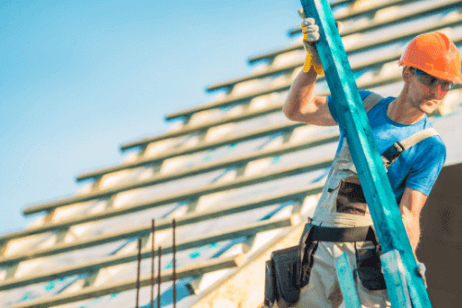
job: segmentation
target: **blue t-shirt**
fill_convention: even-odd
[[[388,168],[388,177],[396,199],[399,204],[405,188],[406,187],[417,190],[428,196],[446,159],[446,148],[440,136],[433,136],[425,139],[402,153],[400,157]],[[409,125],[402,124],[392,121],[387,114],[387,107],[396,97],[387,97],[382,100],[367,113],[368,118],[380,153],[382,154],[396,142],[404,140],[419,131],[432,127],[427,115],[419,122]],[[334,99],[329,95],[327,99],[329,109],[334,120],[338,123],[339,119],[338,115],[334,106]],[[369,91],[360,91],[361,100],[364,100],[371,92]],[[340,125],[340,134],[341,140],[337,151],[341,148],[344,136],[344,132]]]

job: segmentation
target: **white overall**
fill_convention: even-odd
[[[314,260],[308,284],[301,289],[300,300],[292,307],[326,308],[342,306],[343,299],[335,268],[334,257],[346,252],[351,266],[358,294],[362,307],[390,307],[378,257],[376,246],[371,242],[324,242],[320,241],[313,256]],[[373,226],[373,222],[367,205],[360,202],[352,204],[359,204],[361,208],[349,207],[339,209],[339,188],[347,186],[358,187],[359,181],[350,153],[347,142],[345,137],[341,148],[333,161],[333,165],[314,213],[312,224],[328,227],[354,227]],[[438,134],[433,128],[418,133],[403,141],[399,144],[404,144],[404,150],[426,138]],[[364,106],[367,112],[373,108],[382,98],[375,93],[371,93],[364,101]],[[384,169],[392,164],[382,157],[384,161]],[[371,260],[374,266],[363,268],[364,264],[371,264]],[[361,271],[358,271],[358,264],[362,264]],[[363,258],[375,258],[374,260]]]

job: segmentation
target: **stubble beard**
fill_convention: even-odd
[[[432,106],[429,106],[426,100],[420,104],[418,110],[428,115],[432,113],[439,105],[440,104],[439,102],[435,104],[436,103],[432,103]]]
[[[429,105],[429,101],[437,101],[437,99],[435,98],[429,97],[431,98],[426,98],[420,101],[416,100],[412,102],[412,106],[418,110],[418,111],[427,114],[425,115],[429,115],[439,106],[440,102],[434,103],[435,102],[431,102],[432,105]]]

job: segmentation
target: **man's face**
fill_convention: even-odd
[[[438,106],[449,90],[452,85],[451,82],[439,79],[424,72],[411,67],[408,71],[411,73],[410,92],[411,103],[414,108],[425,114],[431,114]]]

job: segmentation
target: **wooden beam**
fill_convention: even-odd
[[[354,34],[376,29],[384,26],[396,24],[397,22],[410,20],[415,18],[420,17],[444,10],[452,8],[457,8],[460,6],[461,0],[453,0],[451,1],[446,1],[442,3],[436,1],[430,6],[426,6],[422,8],[418,8],[413,10],[400,10],[399,15],[395,15],[389,18],[376,21],[372,18],[369,23],[368,21],[365,25],[361,25],[348,29],[342,30],[341,37],[346,36],[352,34]],[[299,33],[301,33],[301,26],[291,30],[289,34],[292,35]],[[405,5],[413,2],[402,3]]]
[[[226,230],[188,240],[183,242],[177,243],[177,250],[179,251],[221,241],[227,240],[246,235],[251,235],[255,233],[294,225],[300,221],[299,215],[293,215],[292,217],[275,220],[267,220],[250,224],[236,229]],[[109,236],[97,236],[79,241],[74,243],[56,245],[52,247],[25,253],[18,254],[0,258],[0,265],[8,265],[23,261],[41,257],[48,256],[60,253],[72,251],[106,243],[128,237],[121,233],[114,233]],[[164,253],[171,253],[171,246],[161,245]],[[68,271],[81,270],[73,267],[66,270]],[[150,257],[150,251],[145,253],[145,257]],[[136,254],[127,257],[136,259]],[[108,259],[108,262],[117,262],[112,259]],[[91,263],[92,268],[98,264]],[[143,235],[150,234],[145,232]]]
[[[303,65],[303,62],[298,62],[294,63],[290,63],[282,66],[275,67],[269,66],[265,70],[256,72],[249,75],[244,76],[225,80],[221,82],[215,83],[206,87],[206,91],[210,92],[224,88],[231,87],[238,83],[255,79],[262,78],[278,74],[285,74],[289,73],[299,66]],[[168,120],[171,118],[167,115],[166,118]]]
[[[185,129],[178,131],[146,138],[142,140],[143,143],[147,143],[185,135],[198,130],[228,123],[252,118],[276,111],[281,109],[283,105],[283,101],[282,103],[264,109],[251,112],[245,112],[241,115],[231,115],[218,120],[214,120],[192,127],[185,126]],[[77,180],[81,180],[111,172],[142,165],[154,162],[158,158],[151,158],[124,164],[119,166],[111,167],[92,172],[78,176]],[[280,73],[285,70],[291,70],[303,66],[303,61],[302,61],[280,68],[274,68],[254,75],[250,75],[227,81],[230,83],[230,84],[268,76]],[[401,55],[401,52],[396,52],[391,54],[387,54],[380,57],[357,64],[352,67],[353,71],[361,70],[370,67],[378,66],[399,59]],[[324,76],[319,76],[317,82],[324,80]],[[457,44],[460,40],[458,41],[453,42]]]
[[[281,109],[284,103],[279,104],[260,111],[245,113],[241,116],[236,116],[226,117],[217,121],[213,120],[199,126],[185,129],[174,133],[174,135],[169,133],[161,135],[155,136],[132,142],[130,146],[140,146],[152,142],[167,139],[176,136],[183,136],[197,129],[208,128],[219,125],[255,117]],[[148,164],[163,158],[154,157],[152,158],[141,159],[134,162],[127,163],[120,165],[106,168],[80,175],[77,178],[78,181],[87,179],[91,177],[99,176],[107,173]],[[402,52],[397,52],[392,54],[388,54],[373,60],[368,61],[358,64],[353,67],[354,70],[360,70],[372,66],[378,66],[400,58]],[[280,72],[279,69],[275,69],[254,76],[252,75],[240,78],[240,80],[233,80],[228,82],[237,82],[265,76]],[[288,67],[291,69],[297,68],[303,64],[303,62],[298,62]],[[318,81],[324,81],[324,76],[319,76]],[[291,87],[289,81],[283,88],[287,88]],[[373,84],[364,84],[363,87],[368,87],[373,86]],[[322,94],[327,95],[330,93],[328,92]],[[388,80],[388,82],[392,82],[392,80]]]
[[[340,5],[343,5],[344,4],[353,2],[353,0],[338,0],[330,3],[331,8],[334,8]]]
[[[199,146],[185,151],[180,149],[165,153],[151,159],[164,159],[208,149],[231,143],[237,142],[259,137],[268,134],[286,129],[292,129],[299,126],[306,125],[302,123],[288,121],[282,123],[276,124],[270,127],[258,129],[255,131],[237,136],[232,136],[228,138],[224,138],[218,141],[203,144]],[[70,204],[84,200],[89,200],[101,197],[108,196],[124,189],[119,187],[115,187],[101,192],[96,192],[91,194],[72,197],[44,203],[28,207],[23,211],[24,215],[27,215],[55,208],[63,205]],[[401,80],[401,73],[396,73],[386,77],[377,77],[370,81],[359,83],[358,86],[361,89],[376,87]],[[128,187],[134,187],[137,185],[141,185],[136,187],[149,186],[142,183],[138,183]],[[331,93],[327,91],[318,94],[321,96],[329,95]],[[451,90],[459,89],[461,85],[455,85]]]
[[[131,254],[113,255],[105,257],[85,263],[60,268],[44,273],[34,275],[34,274],[14,279],[8,279],[0,282],[0,290],[6,290],[46,281],[53,279],[57,279],[77,274],[88,272],[95,272],[103,268],[130,262],[136,261],[138,256],[137,253],[129,253]],[[228,240],[242,236],[252,236],[257,233],[290,226],[297,224],[300,220],[298,215],[294,215],[293,217],[270,221],[257,222],[237,229],[223,231],[191,239],[187,241],[183,241],[176,245],[177,251],[180,251],[210,244],[225,240]],[[163,255],[171,253],[173,248],[171,244],[166,245],[157,245],[162,247]],[[152,253],[150,249],[143,249],[141,256],[142,259],[150,259]],[[157,250],[154,255],[157,256]]]
[[[286,66],[274,68],[271,67],[264,71],[258,73],[237,78],[229,80],[223,83],[223,85],[232,85],[239,82],[265,77],[269,76],[300,67],[303,65],[303,60],[295,63]],[[353,72],[382,65],[389,62],[394,61],[399,59],[402,53],[399,51],[393,53],[382,55],[374,59],[352,65]],[[462,39],[457,37],[452,40],[456,45],[461,43]],[[279,108],[282,108],[283,104],[281,102],[280,107],[277,107],[280,105],[271,106],[269,109],[272,111]],[[263,109],[256,112],[254,116],[260,116],[259,112],[265,112],[266,109]],[[318,76],[317,82],[324,80],[324,76]],[[227,123],[229,122],[222,122],[216,121],[214,125],[218,125]],[[152,138],[161,138],[158,140],[162,140],[164,135],[160,135]],[[236,121],[241,119],[237,116]],[[181,131],[177,132],[181,134]]]
[[[384,1],[363,7],[357,8],[351,8],[351,7],[347,10],[337,14],[336,13],[335,20],[340,21],[346,20],[352,18],[362,15],[369,14],[373,13],[381,9],[387,8],[393,6],[402,4],[407,3],[409,3],[409,0],[390,0],[388,1]]]
[[[238,271],[219,280],[198,295],[198,301],[191,306],[191,308],[217,308],[216,303],[220,301],[226,302],[228,301],[233,303],[238,307],[257,307],[263,302],[263,296],[265,273],[265,262],[270,259],[272,251],[290,247],[298,244],[299,240],[304,228],[305,223],[301,223],[283,233],[276,238],[265,245],[248,257],[247,261]]]
[[[381,36],[374,40],[368,40],[362,43],[356,44],[347,49],[347,53],[353,53],[374,47],[376,47],[392,43],[397,41],[411,38],[421,33],[425,32],[436,31],[436,30],[457,25],[462,22],[462,17],[452,20],[442,20],[442,22],[430,24],[421,28],[407,31],[401,31],[389,36]],[[168,119],[172,119],[197,112],[214,108],[237,102],[241,100],[249,99],[255,96],[257,92],[248,94],[249,98],[244,95],[240,96],[228,96],[221,100],[209,103],[203,104],[199,106],[171,113],[167,115]],[[260,60],[277,56],[277,55],[299,49],[303,49],[303,45],[300,43],[295,45],[253,57],[248,61],[253,62]],[[282,89],[288,89],[288,87],[279,87],[279,92]],[[122,146],[124,150],[134,146],[126,147]],[[270,93],[265,90],[261,93]],[[278,89],[278,87],[274,87],[274,89]]]
[[[337,274],[338,279],[342,293],[344,302],[346,307],[351,308],[361,308],[361,306],[353,277],[352,271],[345,251],[341,255],[335,258],[335,266]]]
[[[317,194],[321,192],[323,188],[323,184],[319,183],[314,185],[310,185],[300,188],[291,190],[282,194],[272,194],[264,198],[258,197],[245,203],[240,203],[232,204],[226,207],[203,213],[194,213],[180,217],[177,221],[177,225],[181,226],[202,221],[208,219],[212,219],[262,207],[277,203],[285,202],[303,197]],[[52,279],[56,279],[80,273],[96,271],[101,268],[133,261],[137,258],[133,253],[128,255],[120,256],[120,255],[105,257],[98,260],[78,265],[60,268],[55,271],[50,271],[44,274],[26,276],[19,279],[7,280],[0,284],[0,290],[4,290],[18,287],[34,283],[46,281]],[[157,223],[156,230],[163,230],[171,227],[171,219],[164,219]],[[150,258],[149,252],[143,252],[143,258]],[[164,246],[167,252],[171,251],[171,246]],[[143,225],[145,229],[149,228],[145,225]],[[297,214],[296,210],[293,214]],[[262,232],[266,232],[265,228]]]
[[[342,30],[341,36],[343,37],[352,34],[366,32],[386,25],[390,25],[396,22],[409,20],[413,18],[431,14],[442,10],[460,6],[461,0],[452,0],[452,1],[440,3],[435,1],[432,6],[410,11],[402,10],[399,14],[391,18],[377,21],[372,20],[368,23],[364,25],[360,25],[349,29]],[[273,68],[271,66],[266,70],[242,77],[230,79],[222,82],[212,84],[205,89],[210,92],[218,89],[232,86],[237,83],[257,78],[265,77],[286,72],[290,69],[298,67],[303,65],[303,61],[294,64],[286,65],[281,67]],[[301,28],[297,27],[296,29],[291,30],[290,35],[293,35],[301,32]],[[401,56],[400,52],[396,57],[397,59]],[[352,66],[353,71],[358,68]]]
[[[215,141],[204,143],[198,146],[192,148],[186,149],[177,149],[173,151],[166,155],[161,155],[158,157],[164,159],[169,158],[175,156],[187,154],[209,149],[219,146],[246,140],[259,137],[264,135],[270,132],[284,129],[288,127],[291,127],[290,124],[294,125],[290,121],[286,121],[275,125],[270,128],[262,128],[258,129],[251,133],[243,134],[236,135],[236,137],[229,137],[223,138],[224,141]],[[123,145],[121,149],[123,151],[132,148],[144,145],[150,142],[148,138],[141,140],[137,141],[127,144]],[[274,90],[278,92],[278,89]],[[280,87],[283,89],[285,87]]]
[[[79,195],[69,198],[59,200],[47,205],[57,207],[66,205],[100,198],[116,194],[125,191],[154,185],[190,176],[198,175],[202,173],[247,163],[254,160],[280,155],[314,147],[337,141],[339,137],[338,131],[323,137],[296,143],[287,143],[275,149],[263,149],[258,151],[235,156],[231,158],[219,160],[204,164],[188,169],[183,169],[167,174],[162,174],[156,175],[149,179],[144,180],[128,184],[88,193],[84,195]]]
[[[329,87],[332,91],[332,95],[335,101],[335,107],[339,116],[341,126],[345,131],[350,151],[360,179],[365,195],[382,249],[385,253],[394,249],[400,251],[407,274],[412,301],[415,307],[432,307],[422,280],[417,274],[417,264],[406,232],[392,189],[387,176],[365,111],[339,34],[329,6],[326,0],[302,0],[302,5],[305,11],[315,18],[316,22],[320,29],[320,39],[316,45],[323,65]]]
[[[304,172],[318,168],[322,168],[327,162],[324,158],[319,160],[313,160],[310,164],[302,163],[294,166],[286,167],[280,169],[272,172],[265,172],[266,179],[261,175],[241,177],[232,182],[224,183],[215,183],[191,189],[186,189],[182,191],[174,192],[159,197],[148,202],[150,204],[175,202],[204,194],[212,193],[224,190],[236,188],[248,185],[267,181],[271,179],[281,178],[289,174],[294,174],[300,172]],[[64,201],[60,200],[52,202],[41,204],[24,209],[24,214],[27,215],[56,208],[65,204],[70,204],[76,201],[72,200],[82,200],[79,196],[75,196]],[[99,195],[98,197],[108,196],[114,194],[108,190]],[[83,198],[85,200],[96,198],[92,196],[91,198]]]
[[[260,91],[256,91],[252,93],[248,93],[244,95],[240,96],[240,99],[247,99],[249,100],[255,97],[266,94],[280,91],[284,91],[289,89],[292,81],[288,80],[284,83],[279,84],[281,85],[271,87]],[[136,141],[122,145],[121,150],[125,150],[144,145],[150,142],[150,138],[146,138],[141,140]],[[383,79],[375,79],[369,82],[365,82],[360,85],[369,87],[373,86],[377,86],[381,84],[385,81],[391,82],[394,80],[389,78]],[[320,95],[328,95],[331,93],[328,91],[320,93]],[[197,151],[195,147],[194,149],[188,149],[188,152]],[[221,104],[221,102],[217,102],[213,104]],[[209,106],[211,108],[217,106]],[[206,108],[203,106],[206,110],[208,107]]]
[[[232,136],[228,138],[224,138],[218,141],[203,144],[188,150],[183,150],[179,149],[168,152],[153,158],[151,162],[155,160],[159,160],[196,152],[228,144],[255,138],[286,129],[292,129],[306,124],[288,121],[283,123],[277,124],[267,128],[258,129],[255,131],[237,136]],[[92,199],[110,195],[118,191],[123,191],[119,186],[108,190],[87,195],[76,196],[64,199],[43,203],[26,208],[23,212],[26,215],[52,209],[64,205],[80,201],[76,200],[90,200]],[[358,86],[360,89],[364,89],[378,86],[401,80],[401,73],[396,73],[386,77],[379,77],[367,82],[359,83]],[[331,93],[327,91],[318,94],[321,96],[329,95]],[[459,89],[461,85],[455,85],[451,90]],[[141,185],[137,187],[143,187],[144,183],[139,183],[132,186]]]
[[[32,300],[9,306],[11,308],[42,308],[66,304],[88,299],[125,291],[135,289],[136,285],[136,279],[131,278],[120,282],[107,284],[100,286],[90,286],[78,291],[70,293],[65,292],[60,294],[45,298]],[[194,276],[223,269],[239,267],[244,263],[246,258],[242,253],[235,256],[212,259],[190,265],[181,266],[176,269],[176,278],[180,279]],[[162,270],[161,277],[162,282],[171,281],[173,276],[172,270]],[[140,283],[141,287],[149,286],[151,282],[151,273],[141,276]]]
[[[212,127],[229,123],[232,123],[246,120],[269,114],[275,112],[281,111],[282,103],[276,104],[264,109],[252,110],[247,110],[240,114],[236,115],[233,114],[209,121],[203,122],[197,125],[191,126],[186,125],[183,129],[152,137],[149,137],[149,143],[152,142],[188,135],[202,130],[206,130]],[[76,180],[80,181],[96,177],[104,174],[121,170],[149,164],[158,161],[158,158],[144,158],[114,166],[83,173],[77,176]]]
[[[434,23],[415,30],[405,31],[395,33],[395,35],[379,37],[374,40],[368,40],[362,44],[358,44],[347,49],[346,51],[349,53],[357,52],[366,49],[377,46],[379,46],[398,41],[404,39],[408,38],[413,37],[421,33],[426,32],[434,31],[441,28],[448,27],[455,25],[460,23],[462,18],[458,18],[453,20],[443,20],[438,23]],[[276,50],[272,52],[266,53],[250,58],[249,62],[254,62],[268,58],[271,58],[283,53],[303,48],[302,42],[295,45],[281,49]]]
[[[245,202],[235,202],[226,207],[204,212],[195,213],[193,212],[177,218],[177,225],[185,225],[205,220],[219,217],[261,207],[279,202],[283,202],[298,198],[302,195],[307,195],[316,194],[322,191],[322,184],[317,184],[309,185],[294,189],[282,192],[266,194],[265,196],[258,196]],[[137,206],[132,206],[125,208],[111,210],[96,214],[90,215],[86,215],[77,219],[51,224],[45,225],[41,227],[33,229],[27,229],[14,233],[4,235],[0,237],[0,241],[6,241],[11,239],[49,231],[83,223],[105,219],[122,215],[145,209],[147,207],[157,206],[148,204],[145,207],[143,203],[143,207]],[[171,228],[171,218],[166,218],[156,223],[157,231]],[[140,230],[147,230],[147,225],[140,226]]]
[[[390,302],[394,307],[412,308],[412,307],[409,295],[408,286],[406,280],[405,270],[398,250],[392,250],[385,253],[380,256],[381,261],[383,270],[386,275],[384,275]]]

